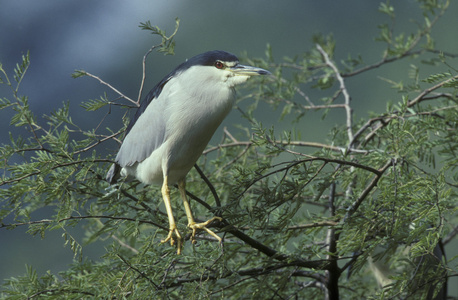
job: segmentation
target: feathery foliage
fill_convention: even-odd
[[[124,130],[103,132],[102,125],[93,130],[84,130],[72,121],[68,104],[38,119],[30,109],[27,96],[20,96],[20,85],[31,62],[27,53],[14,70],[13,78],[0,66],[0,83],[10,87],[11,94],[0,99],[0,113],[11,118],[11,125],[24,129],[25,134],[10,137],[10,143],[0,146],[1,226],[5,230],[27,225],[29,234],[45,236],[51,230],[60,230],[67,245],[75,252],[75,263],[59,274],[37,274],[30,266],[24,276],[6,279],[1,296],[11,299],[37,298],[64,299],[98,298],[165,299],[252,299],[323,299],[425,299],[442,293],[448,277],[457,275],[457,256],[444,256],[443,252],[458,233],[457,196],[457,169],[458,71],[454,60],[457,56],[435,48],[431,29],[447,9],[449,1],[420,0],[424,21],[411,33],[394,30],[396,11],[389,1],[380,5],[379,11],[387,16],[390,22],[379,26],[378,40],[381,50],[381,60],[366,64],[361,57],[335,62],[336,45],[332,36],[314,36],[316,47],[280,62],[274,59],[275,49],[267,46],[265,58],[243,58],[250,63],[270,70],[274,76],[252,80],[239,100],[239,112],[251,123],[251,128],[242,128],[246,135],[235,137],[226,129],[219,145],[209,146],[198,163],[199,167],[189,173],[187,186],[195,215],[199,220],[220,215],[224,220],[212,226],[224,239],[223,249],[211,237],[201,234],[197,246],[186,242],[181,256],[168,244],[160,245],[159,241],[167,234],[167,217],[162,208],[159,188],[140,185],[137,181],[124,182],[112,188],[103,180],[112,158],[99,153],[107,141],[118,140]],[[369,71],[407,59],[411,61],[411,70],[399,70],[411,76],[408,83],[385,79],[399,94],[398,100],[386,101],[386,110],[361,120],[354,120],[351,91],[347,87],[348,78],[356,81]],[[301,120],[312,114],[320,114],[324,120],[335,110],[342,116],[324,141],[307,141],[307,129],[300,128]],[[261,123],[256,119],[258,107],[268,105],[278,112],[278,119],[291,120],[291,129],[284,132]],[[168,54],[173,54],[174,38],[179,23],[178,19],[175,32],[170,36],[149,22],[142,23],[141,28],[159,36],[162,43],[152,47],[143,60],[154,50]],[[96,111],[107,105],[138,104],[140,98],[132,100],[107,84],[121,99],[111,100],[105,95],[81,104],[88,111]],[[82,251],[86,245],[107,238],[112,241],[99,261],[86,261]],[[47,219],[36,220],[34,212],[44,207],[54,208]],[[175,211],[180,232],[186,232],[184,211],[179,208]],[[85,240],[81,241],[72,236],[68,229],[75,226],[85,229]],[[421,76],[422,61],[437,69],[436,73]],[[104,83],[101,79],[84,71],[76,71],[73,77],[90,76]],[[310,90],[319,90],[322,97],[309,96]],[[171,197],[179,197],[175,189]]]

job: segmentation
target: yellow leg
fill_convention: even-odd
[[[190,206],[190,205],[187,199],[185,187],[185,181],[183,180],[178,182],[178,185],[185,209],[188,221],[188,227],[192,229],[191,240],[192,243],[195,243],[195,235],[197,230],[204,230],[209,234],[215,238],[221,243],[222,239],[212,231],[205,226],[208,226],[212,221],[217,220],[222,221],[222,218],[218,217],[214,217],[207,221],[202,223],[195,223]]]
[[[161,240],[161,243],[165,243],[169,241],[171,245],[174,245],[175,239],[174,241],[173,234],[175,234],[177,242],[177,254],[180,255],[181,253],[182,244],[183,244],[182,238],[177,228],[174,217],[172,212],[170,196],[170,190],[168,184],[167,176],[165,176],[161,190],[164,203],[165,203],[166,210],[169,221],[169,233],[166,239],[165,240]]]

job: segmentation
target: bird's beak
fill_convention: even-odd
[[[272,73],[264,69],[251,66],[241,65],[242,64],[238,64],[228,69],[232,72],[237,76],[245,76],[264,75],[269,75]]]

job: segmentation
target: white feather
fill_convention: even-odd
[[[166,174],[170,185],[184,178],[200,156],[216,130],[222,121],[230,111],[234,103],[235,97],[234,86],[247,80],[249,76],[234,76],[232,72],[218,69],[211,66],[193,66],[170,80],[164,87],[158,98],[153,100],[131,130],[123,144],[129,143],[136,146],[131,147],[130,151],[140,151],[141,144],[146,145],[156,144],[150,140],[155,138],[155,132],[165,130],[162,143],[157,149],[150,149],[150,153],[146,158],[130,166],[125,165],[122,171],[123,175],[132,175],[142,182],[149,184],[162,184],[163,179]],[[161,124],[157,125],[156,119],[161,119]]]

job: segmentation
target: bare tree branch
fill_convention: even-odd
[[[333,71],[340,85],[339,89],[342,93],[344,97],[344,106],[346,113],[346,121],[347,133],[349,141],[348,148],[352,147],[353,136],[352,129],[352,110],[350,104],[351,98],[347,90],[344,80],[339,71],[335,65],[330,59],[328,55],[318,43],[316,47],[323,57],[325,61],[326,65],[328,65]]]
[[[125,95],[111,85],[104,81],[99,77],[88,72],[84,71],[80,71],[81,73],[97,80],[102,84],[106,86],[119,95],[123,98],[127,100],[137,106],[139,106],[138,103]]]

